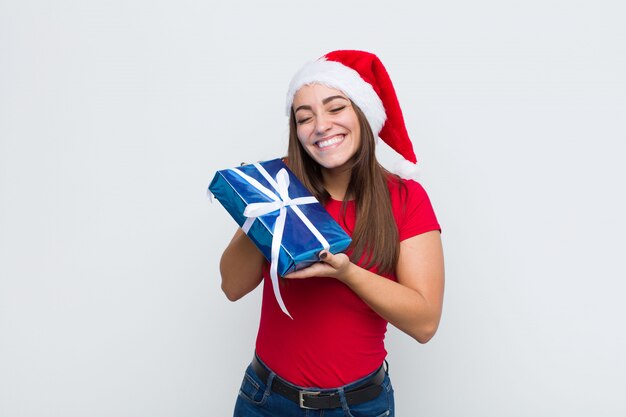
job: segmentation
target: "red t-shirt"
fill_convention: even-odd
[[[256,353],[264,363],[281,377],[294,384],[305,387],[333,388],[348,384],[376,370],[386,357],[384,342],[387,322],[362,301],[349,287],[334,278],[280,279],[280,292],[293,320],[283,313],[275,300],[269,274],[269,263],[263,267],[264,284],[260,324],[256,345]],[[415,181],[404,180],[406,191],[396,182],[389,181],[392,208],[401,241],[425,232],[440,229],[430,201],[423,187]],[[327,210],[349,235],[355,226],[355,207],[353,202],[348,202],[345,223],[340,220],[342,201],[330,200],[326,205]],[[386,277],[396,281],[395,274]]]

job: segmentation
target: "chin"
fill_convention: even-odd
[[[334,155],[322,155],[314,150],[308,153],[314,161],[319,165],[324,168],[330,170],[340,168],[349,164],[351,158],[345,155],[336,154]]]
[[[322,167],[326,169],[331,170],[339,169],[348,165],[348,161],[318,161],[318,164],[322,166]]]

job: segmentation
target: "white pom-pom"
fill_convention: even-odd
[[[410,162],[410,161],[404,159],[395,163],[392,172],[400,176],[401,178],[406,179],[418,180],[419,178],[420,171],[417,165]]]

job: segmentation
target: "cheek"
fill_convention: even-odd
[[[361,136],[360,125],[355,113],[354,118],[352,126],[353,124],[353,132],[355,136],[357,144],[358,145],[360,145],[362,139]]]
[[[307,128],[307,126],[298,126],[296,130],[296,134],[300,142],[304,147],[306,144],[307,138],[309,137],[310,133],[310,128]]]

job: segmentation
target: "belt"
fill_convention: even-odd
[[[342,407],[339,392],[338,390],[302,390],[292,386],[283,381],[279,377],[275,377],[272,381],[271,390],[289,399],[297,404],[304,409],[323,409],[338,408]],[[377,372],[358,386],[345,391],[345,397],[348,405],[354,405],[369,401],[375,398],[381,393],[382,389],[381,385],[385,377],[385,371],[382,365]],[[267,381],[271,372],[259,361],[255,355],[251,365],[253,370],[262,381]]]

